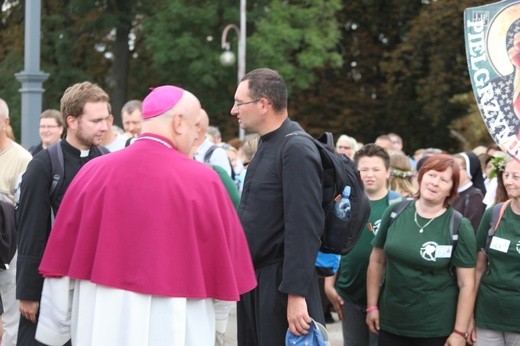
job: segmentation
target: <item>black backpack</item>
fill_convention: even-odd
[[[365,192],[363,183],[356,165],[351,159],[341,154],[335,152],[334,148],[333,135],[329,132],[325,133],[317,139],[302,131],[296,131],[286,135],[285,140],[280,149],[280,156],[287,140],[295,136],[305,136],[314,142],[320,154],[323,171],[323,193],[322,206],[325,216],[325,225],[322,237],[320,251],[324,253],[330,253],[344,255],[351,251],[358,240],[368,220],[370,213],[370,204]],[[341,195],[344,188],[347,185],[351,187],[350,197],[351,207],[350,216],[346,221],[339,218],[332,212],[335,201]]]
[[[15,221],[15,207],[9,202],[5,201],[0,198],[0,269],[7,269],[9,268],[8,264],[10,263],[14,256],[16,251],[17,237]]]

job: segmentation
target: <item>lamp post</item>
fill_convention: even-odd
[[[38,143],[39,139],[38,124],[42,106],[43,90],[42,83],[48,78],[49,74],[40,71],[40,53],[41,19],[41,0],[26,1],[25,12],[25,32],[24,45],[25,49],[24,56],[24,70],[14,75],[22,86],[19,90],[21,94],[21,141],[24,146],[29,147]]]
[[[230,49],[230,44],[227,40],[227,34],[232,28],[237,34],[239,39],[238,42],[238,60],[237,79],[239,84],[245,74],[246,52],[246,0],[240,0],[240,27],[238,27],[234,24],[229,24],[223,29],[221,40],[221,46],[224,51],[221,55],[220,58],[221,63],[225,66],[233,65],[236,61],[234,53]],[[245,130],[239,127],[239,138],[243,139],[245,134]]]

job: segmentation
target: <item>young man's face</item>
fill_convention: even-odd
[[[385,166],[384,160],[382,158],[375,156],[363,156],[358,161],[358,169],[365,188],[367,194],[377,194],[387,189],[387,180],[390,175],[390,171]]]
[[[90,147],[100,145],[104,134],[108,128],[108,118],[109,120],[108,106],[107,102],[87,102],[84,107],[83,114],[74,120],[76,124],[74,133],[79,142],[86,147]]]

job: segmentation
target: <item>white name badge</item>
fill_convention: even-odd
[[[490,246],[490,248],[504,253],[507,253],[509,248],[510,242],[510,240],[509,240],[495,236],[492,239]]]
[[[435,258],[450,258],[452,253],[452,246],[450,245],[439,245],[436,247]]]

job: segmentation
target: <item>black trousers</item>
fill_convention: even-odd
[[[237,304],[237,337],[239,346],[281,346],[285,345],[285,336],[288,328],[287,313],[287,294],[280,292],[278,288],[281,282],[282,274],[282,262],[279,262],[256,270],[256,274],[258,282],[257,288],[241,296],[241,300]],[[316,321],[325,325],[317,274],[306,298],[308,313]]]
[[[45,344],[38,342],[35,338],[36,328],[37,324],[33,323],[25,318],[24,316],[20,315],[20,319],[18,331],[17,342],[17,346],[45,346]],[[71,346],[71,342],[70,340],[63,346]]]

